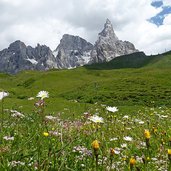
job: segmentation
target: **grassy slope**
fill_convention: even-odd
[[[24,71],[15,76],[11,76],[4,74],[0,74],[0,89],[9,91],[10,95],[9,97],[5,99],[5,108],[11,108],[29,112],[33,109],[34,102],[37,100],[29,101],[27,99],[32,96],[36,96],[37,92],[41,90],[46,90],[50,92],[50,98],[48,101],[48,106],[47,112],[54,112],[61,111],[65,108],[68,108],[68,114],[73,113],[81,113],[87,110],[97,102],[108,105],[121,106],[131,106],[128,108],[136,108],[133,106],[159,106],[164,105],[171,106],[171,81],[170,77],[171,73],[171,56],[169,52],[168,54],[150,57],[143,56],[143,54],[139,54],[140,59],[135,56],[128,57],[125,61],[123,57],[119,60],[118,58],[106,64],[95,65],[88,67],[83,67],[71,70],[57,70],[45,72],[31,71]],[[126,67],[130,69],[111,69],[119,65],[122,68]],[[130,61],[135,60],[132,64],[132,70]],[[79,103],[74,102],[76,99]]]

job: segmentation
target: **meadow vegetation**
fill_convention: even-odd
[[[169,170],[171,166],[171,81],[170,77],[171,73],[171,53],[167,53],[162,56],[160,55],[147,60],[140,66],[141,61],[136,67],[128,67],[124,64],[122,69],[109,68],[115,64],[105,64],[83,67],[71,70],[53,70],[44,72],[36,71],[24,71],[16,75],[0,74],[0,92],[5,91],[10,95],[0,100],[1,131],[0,138],[0,170],[60,170],[64,171],[69,170],[88,170],[92,171],[97,170],[111,170],[126,171],[131,170],[158,171]],[[48,96],[36,97],[41,90],[49,92]]]

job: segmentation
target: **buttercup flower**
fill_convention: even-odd
[[[168,158],[170,161],[171,163],[171,149],[168,149]]]
[[[146,139],[150,139],[151,136],[149,130],[146,129],[144,132],[144,135]]]
[[[49,133],[48,132],[44,132],[43,134],[45,137],[49,136]]]
[[[130,162],[130,170],[132,171],[134,166],[136,163],[136,159],[133,157],[131,157]]]
[[[48,98],[49,97],[49,93],[46,91],[41,91],[37,94],[36,98],[37,97],[41,98],[42,101],[44,98]]]
[[[168,155],[171,155],[171,149],[168,149]]]
[[[92,147],[94,150],[98,150],[100,146],[98,140],[94,140],[92,143]]]
[[[132,166],[136,164],[136,161],[134,157],[133,156],[130,160],[130,165],[132,165]]]

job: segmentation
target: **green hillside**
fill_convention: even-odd
[[[65,108],[69,108],[74,112],[82,112],[88,109],[96,103],[117,106],[149,106],[149,107],[166,105],[167,106],[171,106],[171,81],[170,77],[171,73],[171,55],[170,52],[165,54],[154,56],[146,56],[142,53],[135,54],[116,58],[108,63],[96,64],[71,70],[53,70],[45,72],[35,71],[24,71],[16,75],[0,74],[0,89],[10,92],[10,97],[5,98],[5,108],[20,109],[27,112],[32,110],[36,99],[31,101],[28,100],[29,97],[35,97],[37,93],[41,90],[49,91],[51,99],[48,102],[48,112],[55,112],[63,110]],[[119,67],[123,69],[112,69]]]
[[[1,128],[0,143],[0,152],[1,156],[0,165],[0,170],[22,170],[30,171],[38,170],[59,171],[72,170],[76,171],[83,170],[87,171],[104,170],[142,170],[147,171],[170,170],[171,166],[170,154],[171,148],[171,73],[170,61],[171,53],[148,57],[141,53],[128,56],[118,58],[108,63],[77,68],[72,70],[53,70],[44,72],[36,71],[24,71],[16,75],[0,74],[0,91],[4,90],[9,92],[9,96],[0,101],[0,122]],[[43,102],[40,98],[36,98],[37,93],[42,90],[49,91],[49,98],[45,98]],[[37,101],[42,105],[36,106]],[[116,68],[119,64],[121,69]],[[134,63],[130,61],[134,59]],[[29,100],[31,96],[33,100]]]

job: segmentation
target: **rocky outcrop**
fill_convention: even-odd
[[[78,36],[68,35],[70,34],[65,34],[60,41],[60,43],[56,49],[53,54],[55,55],[57,60],[60,61],[60,68],[73,68],[79,66],[81,66],[87,64],[90,60],[91,56],[90,54],[93,48],[93,45],[82,38]]]
[[[46,70],[52,68],[57,68],[58,66],[55,58],[54,57],[52,52],[48,46],[42,45],[42,46],[38,44],[35,48],[33,48],[30,46],[26,46],[23,42],[19,41],[15,41],[6,49],[0,51],[0,71],[4,72],[11,73],[13,74],[23,70],[35,70],[33,69],[42,70]]]
[[[98,34],[98,39],[94,46],[82,38],[78,36],[68,35],[70,34],[64,34],[60,42],[55,51],[52,52],[48,46],[44,45],[38,45],[34,48],[30,46],[26,46],[22,41],[16,41],[10,45],[7,49],[0,51],[0,72],[5,72],[13,74],[23,70],[46,70],[54,68],[69,68],[67,69],[73,68],[87,64],[95,63],[99,63],[111,60],[116,57],[133,53],[139,51],[135,49],[133,44],[127,41],[123,41],[118,39],[118,38],[114,32],[111,22],[107,19],[102,32]]]
[[[91,53],[91,58],[92,56],[90,63],[99,63],[112,60],[113,58],[124,55],[133,53],[139,51],[137,50],[136,50],[133,44],[127,41],[123,41],[118,39],[118,38],[114,32],[112,24],[109,20],[108,18],[101,33],[98,34],[98,40],[97,40]]]

